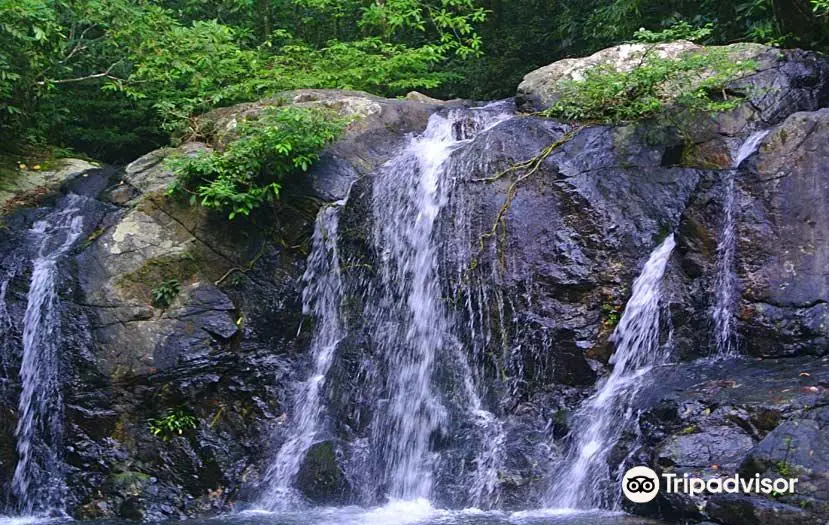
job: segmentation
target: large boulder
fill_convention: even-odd
[[[211,151],[210,145],[191,141],[178,148],[155,150],[125,167],[123,180],[106,194],[108,200],[124,208],[112,226],[101,229],[79,259],[86,270],[80,274],[87,306],[94,312],[93,329],[105,370],[116,377],[167,368],[204,356],[206,351],[226,345],[239,331],[236,325],[246,318],[249,331],[253,320],[262,319],[263,332],[292,338],[299,322],[298,283],[303,256],[272,245],[269,239],[253,232],[241,232],[216,215],[184,205],[164,195],[175,176],[167,161],[173,155],[197,155]],[[265,100],[216,110],[200,118],[201,127],[210,129],[215,145],[230,139],[234,130],[244,119],[256,119],[266,108],[286,105],[328,108],[351,121],[343,138],[332,146],[309,175],[286,182],[287,199],[310,197],[324,200],[341,199],[354,179],[385,161],[405,134],[422,127],[436,106],[425,103],[384,99],[359,92],[327,90],[298,90]],[[292,243],[309,235],[310,222],[293,209],[281,214],[282,235],[290,235]],[[172,278],[179,282],[181,290],[171,305],[153,305],[152,290]],[[231,295],[261,295],[258,305],[270,303],[288,317],[253,306],[251,312],[242,312],[227,295],[229,289]],[[274,275],[267,275],[266,264],[278,255],[285,261]],[[231,286],[234,280],[249,283]]]
[[[329,440],[316,443],[309,448],[301,464],[296,480],[296,487],[309,501],[317,505],[324,505],[341,504],[350,500],[352,488],[341,465],[343,455],[338,443]]]
[[[814,112],[793,114],[765,138],[757,154],[748,164],[748,170],[741,182],[744,194],[738,249],[740,255],[738,271],[742,281],[743,297],[740,313],[747,350],[756,355],[788,355],[798,353],[825,355],[829,350],[829,212],[826,207],[829,197],[829,159],[824,153],[829,150],[829,108]]]
[[[527,112],[539,111],[553,106],[559,98],[558,86],[560,82],[571,80],[579,81],[584,79],[587,70],[600,66],[608,66],[622,72],[628,72],[640,65],[646,52],[664,58],[674,59],[689,51],[699,50],[700,46],[687,41],[676,41],[676,42],[657,44],[625,44],[601,50],[587,57],[563,59],[530,72],[525,76],[517,88],[516,101],[519,110]]]
[[[81,159],[66,158],[52,161],[47,165],[30,167],[23,165],[19,171],[9,175],[4,176],[0,184],[0,215],[12,213],[16,208],[36,206],[50,196],[55,196],[62,185],[72,180],[83,176],[88,172],[100,168],[100,166]]]
[[[702,477],[741,475],[745,477],[798,478],[795,494],[775,495],[753,494],[704,494],[692,497],[682,494],[660,494],[654,506],[628,505],[630,511],[677,519],[699,519],[708,517],[726,525],[811,523],[822,524],[829,508],[829,481],[827,477],[826,404],[829,399],[829,370],[826,359],[803,358],[764,360],[701,361],[665,367],[656,371],[652,381],[640,394],[637,405],[641,411],[639,421],[641,439],[628,461],[650,465],[658,471]]]
[[[676,58],[687,52],[724,51],[733,61],[750,61],[756,66],[754,71],[730,83],[727,88],[731,95],[743,95],[747,102],[736,109],[716,117],[714,126],[702,119],[692,125],[695,141],[715,138],[718,134],[737,135],[759,126],[778,123],[794,112],[815,110],[829,103],[829,59],[816,53],[799,50],[782,50],[757,44],[744,43],[703,48],[684,40],[660,44],[626,44],[602,50],[588,57],[562,60],[528,73],[517,89],[516,100],[519,110],[526,112],[541,111],[555,104],[560,95],[560,81],[583,79],[585,70],[604,64],[620,71],[628,71],[640,65],[645,54],[653,54],[665,58]]]
[[[209,130],[219,143],[231,137],[239,122],[245,119],[255,119],[265,109],[286,106],[322,109],[332,111],[350,123],[342,137],[323,153],[322,157],[312,170],[307,180],[311,187],[305,190],[324,200],[330,201],[342,199],[353,181],[359,176],[368,175],[392,155],[399,148],[407,133],[423,130],[432,112],[448,104],[435,99],[414,96],[403,99],[388,99],[357,91],[314,89],[302,89],[281,93],[272,98],[215,110],[200,118],[201,126]],[[462,105],[462,101],[454,101],[453,105]]]

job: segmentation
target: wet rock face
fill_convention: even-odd
[[[297,475],[296,486],[311,503],[318,505],[334,505],[349,501],[351,497],[352,489],[341,466],[342,460],[342,449],[335,441],[324,441],[315,444],[309,449]]]
[[[80,177],[88,165],[56,178],[45,197],[60,194],[59,187],[98,198],[87,214],[88,230],[62,264],[63,338],[67,483],[70,489],[67,509],[78,518],[170,519],[228,511],[237,499],[255,501],[262,468],[271,454],[270,440],[291,397],[293,384],[306,374],[291,362],[307,348],[308,334],[296,334],[302,318],[300,278],[306,262],[304,250],[285,246],[301,246],[313,228],[311,213],[280,209],[270,219],[279,224],[275,233],[228,223],[225,219],[163,196],[174,175],[165,161],[172,154],[194,155],[210,149],[205,144],[189,143],[177,149],[161,149],[138,159],[112,180],[91,183]],[[355,92],[303,90],[292,94],[292,104],[325,107],[355,118],[342,140],[331,148],[310,176],[286,183],[286,199],[305,196],[323,200],[341,199],[355,178],[385,161],[409,132],[421,130],[435,106],[428,102],[386,100]],[[34,209],[3,217],[10,229],[0,232],[2,270],[20,267],[19,276],[11,281],[6,299],[13,319],[23,319],[28,278],[25,256],[13,247],[24,244],[26,232],[41,210]],[[318,473],[306,484],[317,499],[332,502],[347,496],[347,482],[325,466],[323,450],[308,468]],[[17,461],[14,434],[15,417],[3,417],[0,426],[0,486],[4,495]],[[14,416],[17,400],[15,377],[17,364],[4,360],[0,410]],[[268,104],[264,103],[227,108],[211,117],[231,133],[233,121],[254,116]],[[152,423],[176,413],[194,418],[179,435],[153,434]],[[174,280],[178,284],[163,305],[154,300],[154,292],[164,283]],[[3,327],[4,343],[20,344],[20,326]]]
[[[829,195],[825,155],[816,153],[827,149],[827,109],[795,113],[772,129],[761,142],[758,151],[733,172],[735,183],[736,251],[735,270],[740,296],[734,309],[742,351],[757,356],[825,355],[829,347],[827,315],[827,256],[829,249],[825,203]],[[678,354],[687,357],[704,355],[714,350],[706,317],[713,305],[718,244],[722,240],[725,186],[724,173],[710,172],[701,181],[682,217],[678,247],[682,271],[672,288],[677,299],[673,304],[675,336]]]
[[[826,205],[829,200],[829,160],[823,152],[829,151],[829,108],[814,112],[794,114],[772,131],[763,143],[757,156],[750,161],[747,174],[743,181],[744,190],[750,200],[744,211],[739,248],[741,255],[740,269],[745,289],[740,316],[745,325],[746,344],[751,353],[758,355],[787,355],[805,353],[824,355],[829,351],[829,229],[829,212]]]
[[[725,494],[690,497],[683,494],[661,494],[653,507],[630,506],[629,510],[676,519],[701,519],[708,517],[726,525],[750,523],[781,525],[791,523],[822,523],[829,510],[829,495],[826,433],[827,415],[826,403],[829,399],[829,361],[805,356],[800,358],[757,361],[746,360],[692,363],[664,368],[658,372],[652,385],[641,394],[640,403],[643,411],[639,421],[642,437],[633,460],[652,465],[658,470],[683,475],[728,477],[738,473],[743,477],[797,478],[796,493],[777,496],[759,494]]]
[[[446,211],[444,256],[447,265],[458,264],[457,276],[467,270],[473,285],[458,284],[467,297],[476,294],[475,286],[490,289],[494,279],[502,296],[487,299],[504,303],[502,317],[486,312],[493,324],[487,329],[494,334],[507,333],[506,342],[495,337],[483,355],[500,355],[502,343],[517,349],[493,365],[527,386],[522,395],[550,384],[590,385],[596,376],[586,359],[605,361],[609,353],[607,338],[614,325],[610,313],[621,310],[628,287],[651,248],[668,232],[674,230],[700,176],[700,170],[662,167],[663,146],[650,146],[638,131],[597,127],[574,131],[565,126],[535,118],[515,118],[484,132],[452,159],[458,166],[455,188]],[[549,145],[562,141],[530,176],[497,174],[517,162],[532,158]],[[487,301],[474,307],[497,309]],[[465,244],[458,247],[458,236]]]

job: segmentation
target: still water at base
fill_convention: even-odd
[[[650,520],[618,512],[588,511],[569,509],[543,509],[513,512],[493,511],[482,511],[477,509],[451,510],[434,509],[427,500],[393,502],[381,507],[372,508],[354,507],[319,507],[291,512],[273,512],[250,510],[235,514],[200,520],[191,520],[180,522],[187,525],[643,525],[657,523]],[[42,525],[62,521],[34,518],[10,518],[0,517],[0,525]],[[123,521],[105,520],[73,523],[93,525],[112,525],[128,523]]]

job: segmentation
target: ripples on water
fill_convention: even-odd
[[[601,511],[582,511],[570,509],[541,509],[515,512],[493,511],[483,511],[478,509],[450,510],[434,509],[427,500],[393,502],[381,507],[369,508],[355,507],[319,508],[277,513],[260,510],[249,510],[236,514],[221,516],[209,519],[183,521],[182,525],[644,525],[657,523],[652,521],[622,513]],[[0,516],[0,525],[40,525],[65,523],[70,520],[27,517],[15,517],[11,518]],[[103,520],[91,522],[72,522],[80,525],[123,525],[131,522],[116,520]]]
[[[516,512],[484,511],[478,509],[450,510],[434,509],[427,500],[393,502],[381,507],[367,509],[358,507],[330,508],[319,508],[288,513],[272,513],[254,510],[243,512],[239,514],[195,522],[204,525],[382,525],[565,525],[640,525],[652,522],[626,514],[601,511],[579,511],[571,509],[542,509]]]

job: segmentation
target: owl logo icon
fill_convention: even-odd
[[[658,475],[650,468],[643,466],[637,466],[628,470],[624,475],[622,481],[622,489],[624,494],[627,499],[635,503],[646,503],[652,501],[658,493],[660,484]]]

